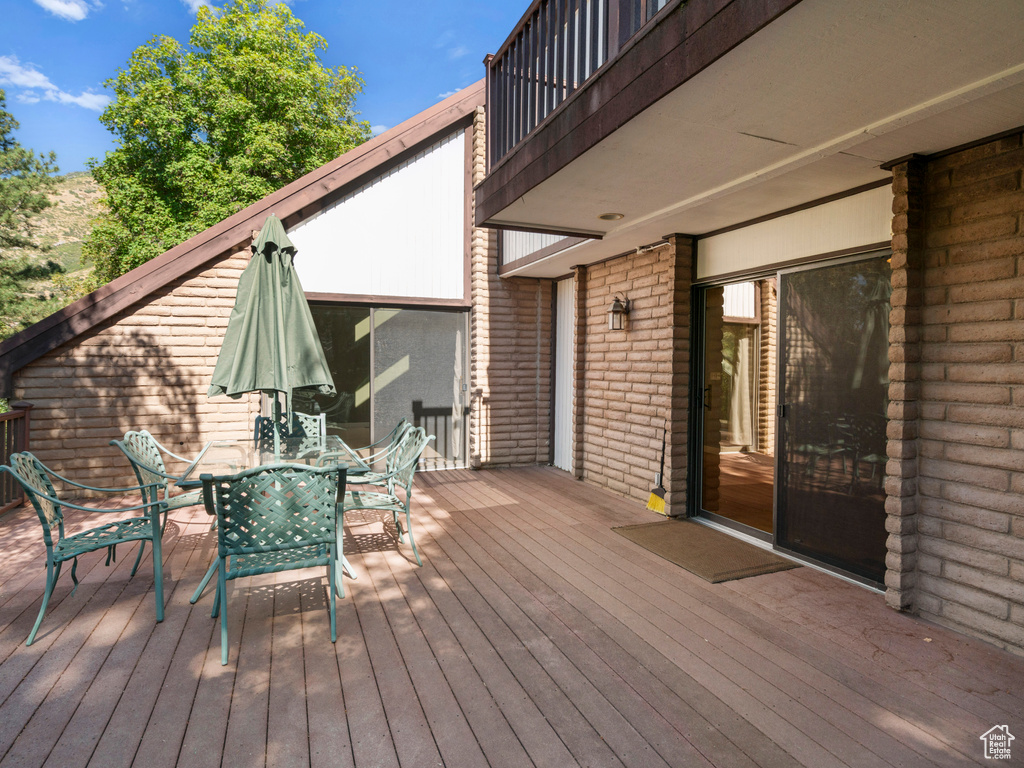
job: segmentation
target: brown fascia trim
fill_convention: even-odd
[[[249,242],[268,214],[274,213],[288,226],[293,226],[324,207],[324,201],[336,199],[352,188],[406,159],[458,125],[472,121],[476,108],[484,104],[484,84],[481,80],[395,127],[379,135],[252,205],[122,276],[4,341],[0,346],[0,396],[10,395],[14,372],[89,330],[170,283]]]
[[[530,135],[490,170],[487,177],[476,189],[476,225],[489,226],[488,221],[539,184],[562,169],[679,86],[798,4],[799,0],[690,0],[632,39],[606,67],[569,98]]]
[[[520,269],[524,267],[566,250],[579,244],[594,239],[585,237],[566,237],[560,240],[534,252],[527,256],[506,264],[499,264],[498,275],[503,276],[514,270]]]
[[[305,292],[305,297],[310,304],[342,304],[380,308],[415,309],[432,309],[442,311],[465,311],[471,309],[471,301],[467,299],[446,299],[356,294],[344,294],[309,292]]]

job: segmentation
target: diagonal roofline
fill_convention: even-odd
[[[395,127],[386,131],[151,260],[0,343],[0,396],[10,396],[15,372],[186,274],[250,241],[254,229],[259,229],[265,216],[273,211],[289,228],[319,211],[326,200],[332,199],[412,155],[441,134],[460,124],[470,122],[477,108],[484,105],[485,81],[481,80]]]

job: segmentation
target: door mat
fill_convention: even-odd
[[[711,583],[716,583],[795,568],[798,564],[765,550],[704,525],[689,520],[670,520],[618,527],[611,529],[648,550],[680,566]]]

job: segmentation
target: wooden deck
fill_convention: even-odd
[[[980,734],[1005,723],[1018,737],[1014,758],[1024,760],[1024,660],[948,630],[890,611],[880,596],[806,567],[712,586],[613,533],[613,526],[659,519],[640,505],[575,481],[555,469],[430,472],[419,477],[416,530],[425,567],[419,569],[376,518],[349,519],[345,549],[361,576],[345,582],[336,646],[330,643],[323,578],[312,570],[241,580],[229,588],[230,664],[220,666],[218,623],[210,618],[211,596],[190,607],[188,598],[211,559],[216,540],[200,507],[173,512],[165,537],[167,619],[155,625],[151,568],[127,579],[134,555],[128,550],[108,569],[99,553],[80,565],[81,584],[75,597],[64,575],[35,645],[24,647],[43,589],[41,534],[33,513],[23,508],[0,519],[0,766],[336,766],[383,767],[570,766],[953,766],[984,764]]]

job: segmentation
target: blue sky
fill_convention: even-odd
[[[222,5],[218,0],[206,4],[200,0],[0,0],[0,89],[6,90],[7,108],[21,124],[16,140],[37,152],[56,151],[61,173],[85,170],[88,157],[101,158],[114,147],[112,135],[97,120],[111,93],[103,85],[128,63],[132,51],[158,34],[168,35],[186,44],[199,5]],[[356,67],[366,83],[355,108],[378,131],[395,125],[484,76],[483,57],[498,48],[529,5],[529,0],[379,0],[372,2],[346,0],[288,0],[288,4],[307,29],[323,36],[329,46],[322,59],[326,65]]]

